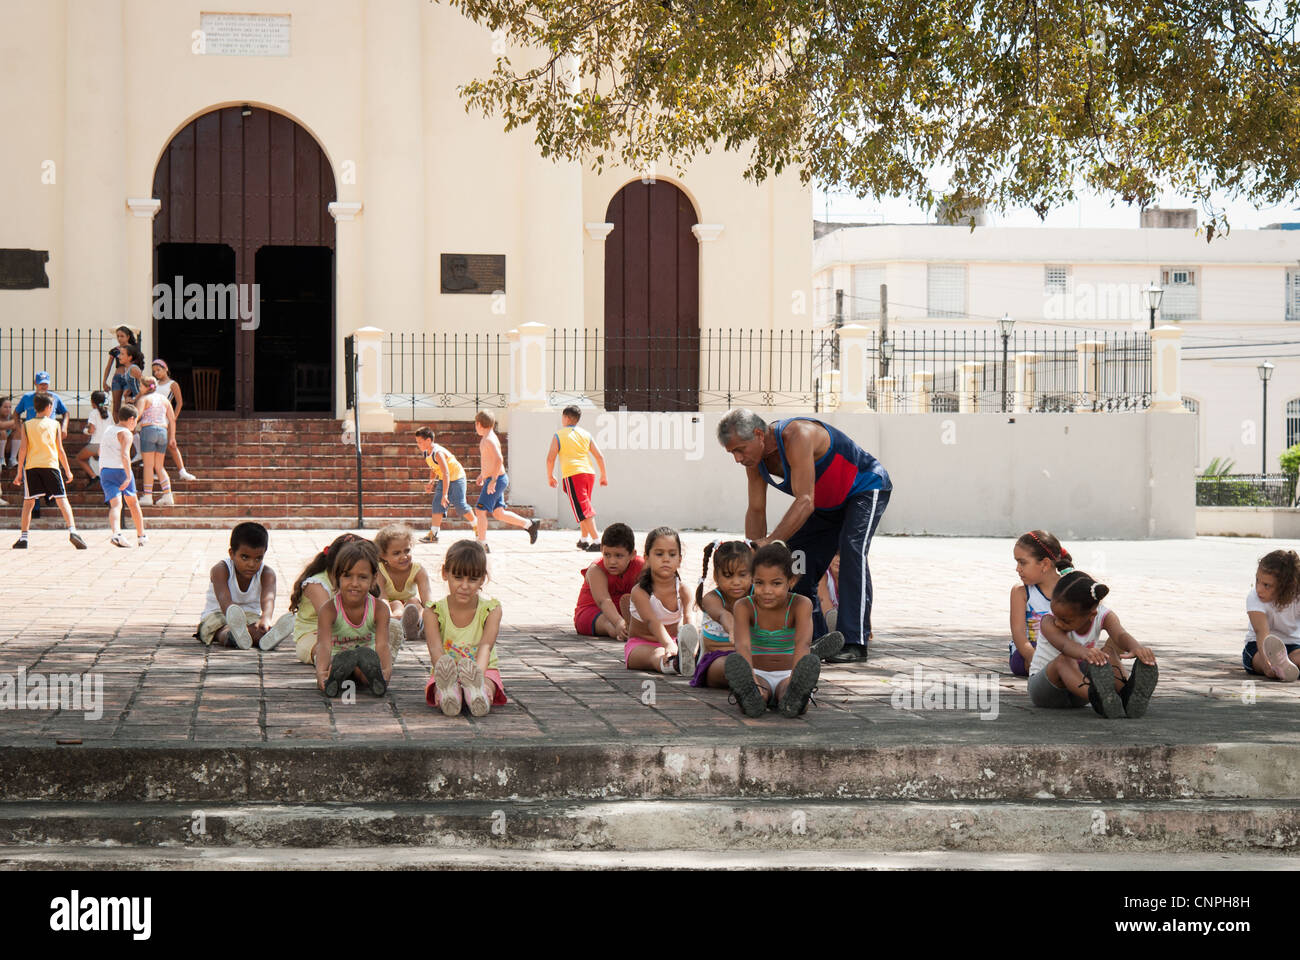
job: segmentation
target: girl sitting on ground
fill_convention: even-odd
[[[770,706],[778,708],[784,717],[794,718],[804,713],[820,675],[820,658],[812,652],[813,608],[811,599],[791,592],[797,580],[791,553],[782,541],[773,541],[755,552],[752,562],[752,593],[735,603],[733,638],[736,656],[725,657],[724,675],[743,712],[750,717],[762,716]]]
[[[1021,585],[1012,588],[1010,599],[1010,626],[1009,667],[1014,676],[1029,676],[1028,664],[1032,661],[1039,636],[1039,625],[1042,617],[1050,612],[1052,594],[1062,575],[1073,569],[1071,556],[1054,535],[1043,530],[1034,530],[1021,536],[1013,547],[1013,555]]]
[[[624,649],[626,669],[693,676],[695,669],[695,647],[698,641],[694,628],[689,625],[690,595],[678,576],[682,555],[680,536],[673,528],[659,526],[647,535],[644,551],[644,567],[635,587],[624,600],[622,613],[629,624],[629,634]],[[680,650],[678,644],[679,634],[684,642]]]
[[[314,664],[314,653],[317,641],[318,611],[332,601],[336,587],[330,576],[330,568],[332,560],[344,545],[353,541],[368,543],[350,532],[341,535],[312,558],[301,571],[293,586],[288,610],[295,614],[294,641],[298,659],[305,664]]]
[[[487,553],[477,540],[463,539],[454,543],[445,553],[442,576],[448,588],[448,595],[434,605],[432,618],[425,631],[426,641],[434,667],[426,687],[426,702],[449,716],[457,716],[466,705],[473,717],[485,716],[491,707],[508,703],[501,678],[496,644],[502,620],[500,601],[482,596],[481,591],[487,576]]]
[[[724,659],[736,650],[733,642],[735,605],[749,594],[752,580],[751,566],[753,551],[745,540],[712,542],[705,548],[703,572],[696,593],[696,602],[702,613],[702,651],[690,685],[697,687],[727,688]],[[715,588],[706,594],[704,588],[711,556],[713,561],[712,571]]]
[[[1300,555],[1291,550],[1278,550],[1265,555],[1258,563],[1254,588],[1248,593],[1246,606],[1249,623],[1242,658],[1246,672],[1287,682],[1295,682],[1300,675]]]
[[[380,586],[382,597],[388,605],[391,617],[390,634],[395,655],[406,638],[423,637],[427,619],[432,620],[432,593],[427,573],[421,565],[412,559],[412,550],[415,539],[414,531],[403,524],[391,524],[378,531],[374,541],[380,555]]]
[[[1028,692],[1034,705],[1049,708],[1069,708],[1091,703],[1097,713],[1106,718],[1139,718],[1145,714],[1159,676],[1153,651],[1141,645],[1124,629],[1115,613],[1101,604],[1110,589],[1077,569],[1061,577],[1053,593],[1050,612],[1040,620],[1041,637],[1030,665]],[[1126,680],[1120,660],[1136,657],[1130,676]],[[1099,643],[1103,629],[1109,636],[1104,645]]]
[[[373,595],[372,589],[379,574],[379,562],[376,548],[369,542],[357,540],[344,544],[331,559],[330,578],[337,588],[333,600],[318,610],[317,642],[314,656],[318,685],[327,697],[337,697],[345,681],[351,678],[368,687],[374,696],[383,696],[391,676],[392,664],[389,643],[389,607]]]

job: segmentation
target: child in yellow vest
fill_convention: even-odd
[[[434,669],[426,685],[426,702],[449,716],[457,716],[467,704],[472,715],[478,717],[486,715],[492,705],[502,705],[508,702],[503,688],[495,646],[502,619],[500,601],[483,597],[480,592],[487,575],[487,555],[480,543],[467,539],[458,541],[446,552],[442,573],[448,587],[448,595],[434,606],[435,617],[426,627],[426,641]]]
[[[416,442],[430,471],[430,476],[424,490],[433,495],[429,534],[419,540],[423,543],[436,543],[444,515],[450,507],[467,519],[472,519],[472,511],[466,499],[467,479],[463,466],[449,450],[434,441],[434,433],[429,427],[421,427],[415,431]]]
[[[411,554],[415,533],[403,524],[391,524],[379,530],[374,541],[380,555],[379,582],[382,597],[389,606],[392,621],[390,627],[390,641],[395,656],[405,639],[421,636],[424,630],[424,617],[434,616],[427,608],[431,606],[431,590],[427,574],[421,565],[412,560]]]
[[[73,479],[63,445],[60,425],[49,416],[54,405],[49,394],[37,392],[33,400],[34,416],[23,422],[15,483],[23,489],[24,500],[22,510],[20,539],[12,545],[16,549],[26,549],[33,509],[40,497],[48,497],[56,501],[68,525],[69,539],[78,550],[88,547],[76,530],[73,512],[67,498],[65,482]]]
[[[557,456],[560,460],[563,488],[580,529],[578,549],[598,553],[601,547],[591,498],[595,477],[592,461],[599,465],[601,486],[608,486],[605,461],[592,435],[577,424],[581,417],[581,408],[571,404],[562,410],[562,425],[553,438],[548,454],[547,463],[548,484],[555,488],[554,466]]]

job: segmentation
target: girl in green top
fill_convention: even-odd
[[[499,601],[482,597],[481,590],[487,577],[487,556],[482,544],[465,538],[454,543],[445,554],[442,576],[448,587],[448,596],[431,605],[436,617],[426,630],[426,641],[434,668],[426,687],[426,702],[451,717],[460,714],[465,704],[476,718],[486,715],[492,705],[502,705],[508,702],[502,684],[495,645],[503,615]]]
[[[346,543],[363,540],[350,532],[341,535],[314,556],[305,566],[293,584],[289,606],[289,611],[295,614],[294,638],[297,655],[301,663],[308,664],[314,663],[318,624],[318,610],[332,601],[336,587],[330,576],[331,563]]]
[[[356,540],[343,545],[332,559],[329,577],[338,586],[333,601],[318,609],[317,639],[314,657],[319,688],[329,697],[338,696],[344,682],[351,678],[369,687],[374,696],[382,696],[386,691],[392,668],[388,634],[390,616],[387,604],[377,601],[372,592],[379,570],[377,550],[369,541]]]

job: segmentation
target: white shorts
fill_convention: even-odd
[[[779,684],[791,676],[792,670],[767,671],[754,668],[753,671],[756,677],[761,678],[769,687],[770,692],[769,703],[775,701]]]

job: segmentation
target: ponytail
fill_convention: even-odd
[[[303,585],[306,580],[322,572],[328,571],[333,559],[344,545],[352,541],[362,539],[351,533],[345,533],[338,537],[310,560],[294,582],[289,605],[290,612],[297,612],[300,606],[304,589]]]
[[[698,606],[702,603],[704,592],[704,587],[709,569],[709,560],[720,541],[714,540],[705,547],[703,557],[702,573],[697,585],[697,589],[695,593],[696,605]]]
[[[1081,611],[1093,611],[1110,591],[1106,585],[1097,581],[1084,572],[1075,570],[1062,576],[1052,593],[1052,600],[1065,603]]]
[[[696,600],[697,606],[703,602],[704,586],[709,567],[709,557],[714,556],[713,575],[715,583],[724,572],[735,569],[735,565],[740,564],[745,570],[749,569],[753,552],[747,541],[739,540],[720,541],[715,540],[705,548],[703,573],[696,591]]]
[[[1028,551],[1037,560],[1049,559],[1062,575],[1073,569],[1073,558],[1060,542],[1056,536],[1044,530],[1032,530],[1017,539],[1017,545]]]

